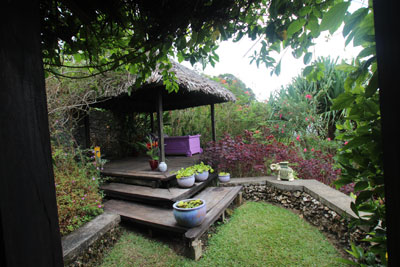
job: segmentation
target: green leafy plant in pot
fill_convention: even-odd
[[[175,172],[178,184],[181,187],[187,188],[193,186],[195,182],[195,176],[194,178],[195,170],[195,169],[191,167],[187,167],[189,168],[183,168]]]
[[[200,182],[203,181],[207,180],[208,176],[209,178],[209,173],[213,173],[214,172],[213,168],[209,165],[207,165],[202,162],[199,164],[193,165],[192,167],[195,171],[195,180]]]
[[[230,178],[230,173],[224,172],[220,172],[218,175],[219,181],[222,182],[229,182]]]

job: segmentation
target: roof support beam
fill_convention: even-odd
[[[153,112],[150,112],[150,119],[151,129],[151,133],[154,133],[155,131],[154,119],[154,115]]]
[[[164,142],[163,123],[163,109],[162,94],[162,90],[161,88],[158,92],[157,110],[158,126],[158,139],[160,158],[160,162],[165,162],[165,151]]]
[[[211,115],[211,125],[212,135],[212,139],[215,143],[216,141],[216,135],[215,118],[215,108],[214,104],[212,104],[210,105]]]

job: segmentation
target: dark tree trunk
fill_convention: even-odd
[[[328,128],[327,137],[331,139],[332,140],[336,139],[335,138],[336,126],[336,121],[332,121],[328,124]]]
[[[383,148],[384,156],[384,173],[386,208],[387,236],[387,240],[389,260],[389,266],[400,266],[400,258],[398,252],[398,244],[400,237],[400,233],[399,229],[400,223],[400,218],[397,213],[400,211],[400,199],[398,191],[400,187],[399,172],[399,146],[399,136],[397,128],[400,123],[398,108],[397,110],[399,100],[398,95],[398,67],[400,56],[398,38],[398,30],[399,22],[398,13],[400,5],[398,1],[381,1],[375,0],[373,4],[375,19],[376,40],[380,96],[380,107],[382,118]]]
[[[3,1],[0,10],[0,160],[0,256],[5,256],[0,261],[1,266],[63,266],[62,252],[59,232],[54,180],[52,166],[44,78],[40,42],[40,30],[39,1]]]

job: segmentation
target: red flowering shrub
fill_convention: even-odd
[[[211,165],[219,171],[229,171],[232,177],[246,177],[267,175],[271,174],[269,166],[272,163],[284,161],[289,161],[291,168],[296,172],[296,176],[301,179],[315,179],[330,186],[337,179],[340,174],[340,169],[334,168],[334,162],[333,155],[324,153],[319,150],[312,151],[308,158],[304,158],[298,147],[292,142],[287,145],[277,141],[272,134],[267,136],[264,142],[257,141],[257,139],[253,137],[253,133],[246,130],[244,136],[231,137],[230,135],[226,135],[220,140],[216,142],[209,142],[202,156],[202,160],[206,163]],[[351,192],[353,188],[342,188],[345,193]]]

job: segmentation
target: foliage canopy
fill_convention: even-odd
[[[309,0],[299,1],[277,0],[230,0],[220,1],[212,0],[203,2],[166,0],[162,1],[110,1],[102,3],[94,1],[43,0],[40,6],[42,17],[42,35],[43,55],[46,71],[60,75],[78,77],[73,70],[84,69],[87,77],[111,70],[124,68],[137,75],[136,84],[144,82],[158,63],[163,72],[163,79],[170,91],[177,90],[173,74],[167,71],[171,65],[168,57],[176,55],[180,61],[186,60],[192,63],[201,62],[204,67],[207,63],[214,64],[219,59],[215,52],[218,42],[232,38],[237,42],[244,36],[261,41],[261,49],[252,53],[251,60],[258,65],[263,64],[267,67],[273,67],[272,73],[279,75],[281,71],[281,61],[277,61],[270,55],[291,47],[294,58],[302,58],[305,64],[311,63],[312,53],[308,51],[322,31],[334,32],[344,23],[343,34],[348,45],[351,41],[356,46],[364,47],[352,65],[342,65],[341,69],[349,72],[344,84],[345,91],[333,102],[332,109],[346,110],[346,122],[338,128],[342,131],[342,138],[348,140],[348,147],[342,151],[340,162],[345,171],[340,184],[355,182],[359,194],[355,203],[352,207],[355,212],[364,211],[373,213],[369,218],[360,218],[358,223],[369,226],[373,238],[368,241],[375,243],[370,252],[379,257],[360,257],[358,262],[371,264],[376,259],[379,264],[385,264],[386,241],[385,208],[379,107],[374,25],[372,2],[352,13],[346,12],[351,2],[339,0]],[[309,75],[315,74],[312,68],[306,68],[304,74]],[[55,68],[60,66],[68,67],[68,72],[64,69]],[[318,81],[318,76],[310,77]]]

